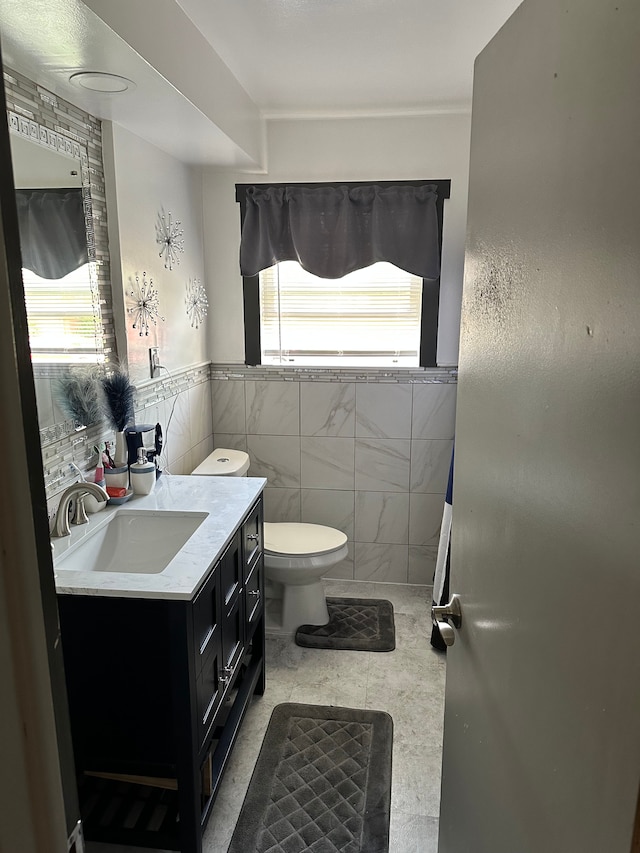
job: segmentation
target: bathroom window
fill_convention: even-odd
[[[236,198],[241,207],[242,241],[240,257],[244,286],[245,349],[247,365],[394,367],[436,366],[436,358],[443,210],[451,188],[449,180],[363,183],[236,185]],[[380,201],[380,210],[372,209]]]
[[[324,279],[307,272],[296,261],[283,261],[259,273],[261,363],[266,364],[364,366],[419,366],[423,280],[386,262],[380,262],[337,279]]]

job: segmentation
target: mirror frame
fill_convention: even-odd
[[[95,305],[101,316],[105,365],[117,363],[117,356],[111,285],[104,172],[102,156],[102,137],[100,120],[78,107],[66,101],[13,70],[5,67],[4,72],[8,125],[11,133],[73,159],[80,164],[88,258],[92,272],[92,288]],[[40,429],[41,447],[76,433],[74,421],[66,420]],[[33,365],[34,377],[55,379],[68,369],[68,365]]]

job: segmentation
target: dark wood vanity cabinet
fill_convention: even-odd
[[[86,837],[91,840],[200,853],[202,834],[251,695],[264,693],[264,578],[262,548],[262,501],[258,500],[211,569],[193,600],[123,598],[75,595],[59,595],[60,620],[82,815]]]

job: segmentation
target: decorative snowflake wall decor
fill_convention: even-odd
[[[183,231],[180,220],[172,221],[172,217],[170,211],[165,218],[164,210],[161,210],[158,215],[158,220],[156,224],[156,241],[161,247],[159,257],[164,258],[164,265],[166,269],[172,270],[174,264],[179,264],[180,260],[179,253],[184,252]]]
[[[146,280],[146,272],[143,272],[142,282],[140,282],[138,274],[136,277],[136,287],[129,293],[136,303],[127,311],[134,316],[133,329],[138,329],[140,336],[149,335],[149,330],[150,324],[157,325],[156,317],[162,321],[166,318],[159,316],[159,303],[158,292],[155,288],[151,279]]]
[[[208,301],[205,289],[199,279],[189,279],[185,301],[187,306],[187,314],[191,322],[191,326],[197,329],[207,315]]]

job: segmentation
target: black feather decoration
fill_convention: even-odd
[[[121,432],[134,421],[134,389],[130,382],[127,374],[121,371],[117,371],[102,378],[102,386],[105,404],[105,412],[110,424],[116,431]]]
[[[84,426],[98,423],[103,419],[103,414],[100,404],[100,390],[98,381],[94,373],[80,368],[71,368],[67,374],[59,378],[52,383],[52,389],[55,401],[65,415],[79,425]]]

